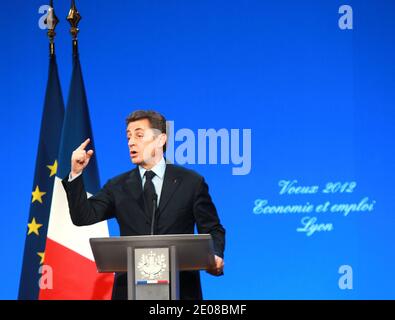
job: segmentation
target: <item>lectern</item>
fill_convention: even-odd
[[[179,300],[179,271],[207,269],[214,264],[214,258],[212,238],[210,234],[177,234],[173,235],[128,236],[104,238],[91,238],[90,242],[98,272],[127,272],[128,286],[128,300]]]

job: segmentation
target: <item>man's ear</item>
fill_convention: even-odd
[[[162,147],[166,144],[167,140],[167,135],[165,133],[161,133],[159,136],[159,146]]]

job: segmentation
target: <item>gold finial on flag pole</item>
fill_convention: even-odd
[[[52,57],[55,53],[55,50],[54,39],[56,35],[55,29],[59,21],[59,20],[55,14],[53,6],[53,0],[51,0],[50,3],[47,17],[44,22],[47,24],[48,31],[47,34],[50,41],[50,54]]]
[[[68,14],[67,19],[71,25],[70,32],[72,36],[73,44],[73,55],[79,54],[78,53],[78,42],[77,36],[79,31],[78,26],[78,24],[82,17],[80,15],[76,7],[75,2],[76,1],[72,0],[71,3],[71,7]]]

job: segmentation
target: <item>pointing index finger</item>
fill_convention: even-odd
[[[86,139],[78,148],[78,149],[83,150],[84,150],[89,143],[90,142],[90,138]]]

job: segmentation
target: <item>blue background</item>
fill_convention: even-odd
[[[208,299],[395,299],[394,211],[393,207],[395,170],[394,151],[395,87],[395,2],[382,0],[340,1],[331,0],[234,1],[210,0],[188,1],[172,0],[94,1],[80,0],[77,6],[83,18],[80,24],[79,47],[96,147],[101,182],[132,168],[128,154],[124,119],[133,109],[156,109],[175,122],[176,129],[188,128],[196,132],[200,128],[252,129],[252,168],[248,175],[232,176],[232,165],[187,165],[205,176],[227,232],[225,277],[215,278],[202,272],[204,296]],[[0,13],[0,32],[2,47],[0,51],[1,151],[1,272],[3,276],[0,292],[0,299],[16,299],[18,289],[48,66],[48,42],[45,31],[38,27],[40,1],[3,1]],[[334,231],[316,233],[309,237],[295,230],[300,226],[301,214],[273,215],[253,214],[255,199],[267,199],[272,204],[359,202],[364,196],[376,202],[373,212],[353,213],[346,217],[329,213],[318,217],[323,223],[333,222]],[[71,72],[71,43],[66,18],[70,1],[55,1],[55,11],[61,21],[57,28],[56,51],[64,97],[67,97]],[[298,179],[299,184],[324,186],[328,182],[357,181],[355,192],[349,194],[279,195],[278,181]],[[340,30],[338,7],[347,3],[353,7],[353,30]],[[340,265],[350,265],[353,270],[353,290],[341,290],[338,285]],[[111,234],[119,233],[116,224],[111,221]]]

